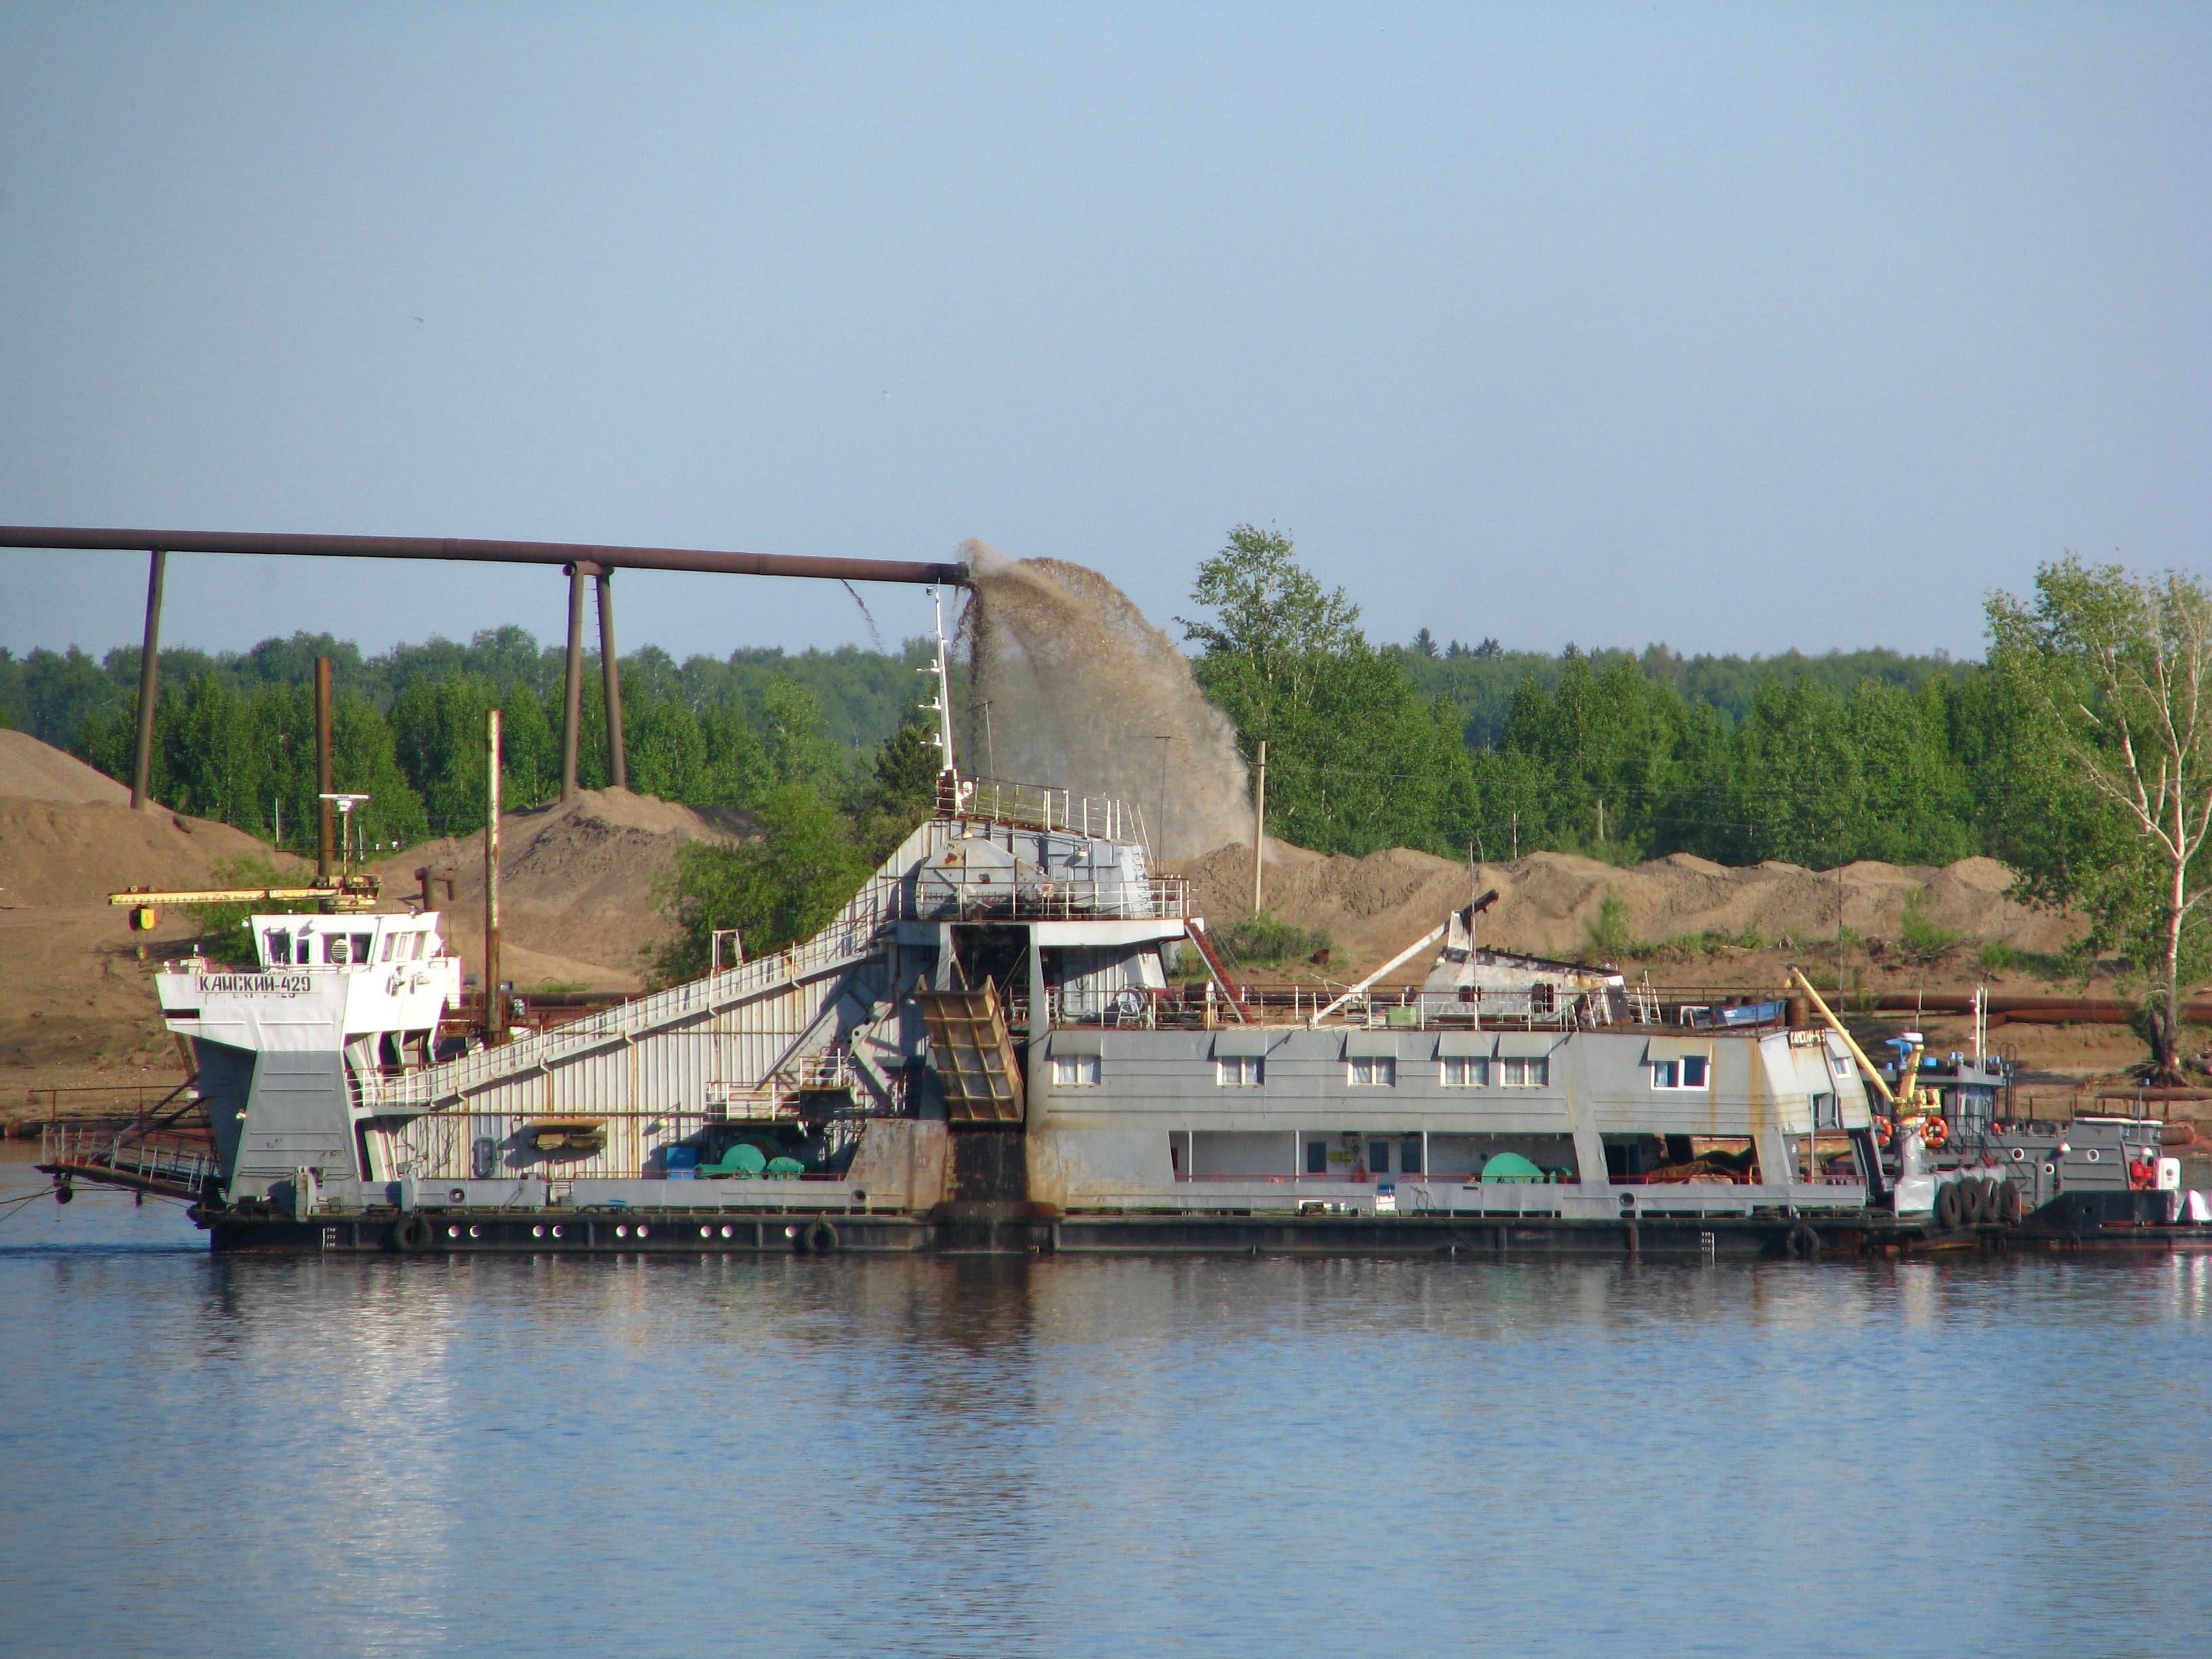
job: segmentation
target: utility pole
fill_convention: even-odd
[[[315,665],[314,688],[316,721],[316,757],[319,820],[318,849],[318,881],[326,884],[331,880],[334,854],[334,835],[332,792],[332,726],[330,658],[319,656]]]
[[[1160,781],[1159,798],[1160,813],[1158,834],[1158,856],[1164,859],[1166,855],[1168,821],[1165,805],[1167,795],[1168,744],[1176,740],[1172,734],[1154,734],[1154,740],[1161,743]]]
[[[1596,800],[1595,805],[1597,843],[1601,847],[1605,841],[1604,812],[1604,803],[1601,798]]]
[[[1517,806],[1511,811],[1511,857],[1517,861],[1518,853],[1518,814]]]
[[[488,1041],[496,1043],[503,1040],[506,1029],[506,1005],[500,990],[499,846],[501,807],[501,713],[495,708],[487,712],[486,750],[488,769],[485,843],[485,908],[483,975],[485,1000],[485,1026]]]
[[[1255,828],[1253,898],[1253,915],[1256,919],[1262,910],[1262,888],[1264,854],[1266,786],[1268,743],[1263,739],[1258,743],[1255,790],[1254,824]]]

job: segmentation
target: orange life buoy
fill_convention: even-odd
[[[1948,1139],[1948,1123],[1942,1116],[1932,1116],[1923,1121],[1920,1131],[1924,1146],[1931,1150],[1940,1148],[1945,1145]]]
[[[1879,1148],[1886,1149],[1891,1146],[1894,1134],[1894,1126],[1890,1119],[1876,1116],[1874,1121],[1875,1133]]]

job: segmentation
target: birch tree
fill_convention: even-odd
[[[2174,571],[2139,575],[2117,565],[2089,566],[2072,556],[2039,568],[2032,603],[1997,592],[1987,603],[1995,665],[2017,685],[2063,772],[2055,782],[2101,805],[2109,832],[2056,837],[2049,845],[2073,849],[2053,866],[2025,872],[2030,892],[2047,902],[2087,901],[2107,936],[2131,942],[2138,965],[2161,970],[2146,1007],[2155,1078],[2179,1082],[2180,991],[2185,971],[2202,960],[2205,896],[2212,884],[2202,854],[2212,823],[2212,708],[2206,696],[2212,665],[2212,595],[2196,576]],[[2102,845],[2105,858],[2081,856]]]

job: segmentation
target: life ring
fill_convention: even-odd
[[[394,1241],[401,1250],[412,1254],[422,1253],[429,1249],[434,1237],[434,1229],[427,1216],[417,1213],[402,1219],[394,1229]]]
[[[1816,1260],[1820,1254],[1821,1243],[1819,1232],[1808,1223],[1801,1222],[1786,1235],[1785,1248],[1791,1257],[1802,1261]]]
[[[1948,1127],[1946,1120],[1940,1116],[1931,1116],[1922,1121],[1920,1131],[1923,1145],[1930,1150],[1940,1149],[1947,1143],[1948,1137]]]
[[[824,1255],[836,1253],[841,1247],[841,1238],[834,1224],[825,1218],[818,1218],[799,1232],[798,1242],[804,1252]]]
[[[1876,1116],[1874,1121],[1875,1133],[1877,1145],[1880,1149],[1886,1150],[1891,1146],[1895,1133],[1894,1125],[1889,1118]]]

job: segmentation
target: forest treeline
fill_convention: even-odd
[[[367,842],[395,846],[475,827],[483,809],[485,711],[502,709],[504,799],[513,806],[542,804],[558,796],[565,653],[512,627],[479,633],[465,645],[439,639],[366,658],[354,643],[305,633],[239,653],[162,650],[152,781],[155,797],[183,811],[235,824],[296,849],[311,845],[314,810],[313,674],[317,656],[332,659],[334,779],[338,787],[370,795],[359,827]],[[681,664],[651,646],[622,658],[625,751],[632,788],[696,806],[756,810],[780,788],[797,785],[853,811],[872,786],[878,752],[910,714],[932,647],[912,641],[900,652],[741,650],[723,659],[697,655]],[[129,777],[135,737],[138,650],[121,647],[95,659],[76,649],[0,655],[0,712],[9,724],[73,752],[117,778]],[[599,657],[586,657],[579,739],[579,782],[604,787],[610,775]]]
[[[1983,665],[1881,651],[1762,659],[1624,651],[1505,652],[1495,642],[1370,646],[1342,594],[1331,602],[1296,566],[1288,543],[1262,540],[1243,560],[1243,580],[1273,584],[1257,605],[1236,598],[1237,574],[1213,560],[1194,596],[1224,618],[1193,624],[1200,683],[1239,724],[1248,752],[1271,738],[1270,831],[1304,846],[1357,854],[1394,844],[1495,859],[1547,848],[1626,862],[1682,849],[1734,864],[1771,858],[1821,866],[1856,858],[1931,863],[2006,848],[2014,811],[2002,698]],[[352,642],[305,633],[235,653],[164,650],[153,789],[166,804],[301,848],[313,812],[312,670],[319,654],[333,659],[336,774],[342,787],[371,795],[361,829],[368,840],[393,845],[472,827],[482,811],[483,711],[504,709],[506,799],[522,805],[557,794],[563,653],[511,627],[365,656]],[[700,807],[757,808],[775,789],[796,783],[847,805],[869,786],[875,752],[914,714],[930,647],[917,639],[897,652],[748,650],[679,662],[650,646],[623,658],[626,747],[632,787]],[[127,778],[135,722],[137,651],[126,647],[96,659],[76,649],[0,656],[0,709],[9,722]],[[596,654],[586,657],[578,772],[587,788],[608,781],[605,713]]]

